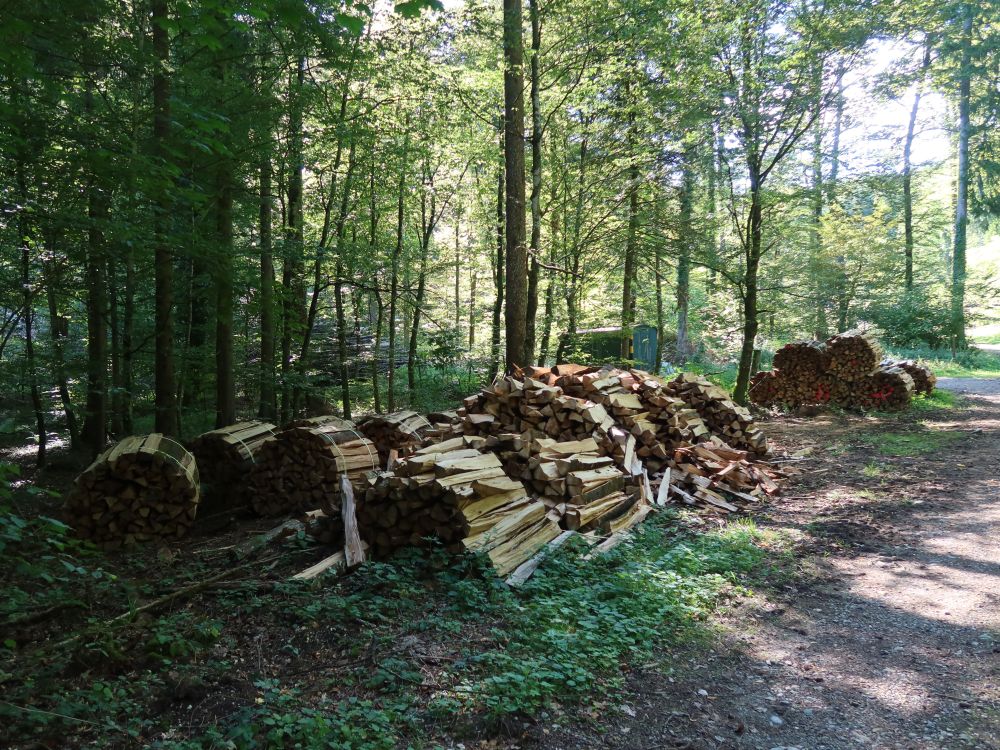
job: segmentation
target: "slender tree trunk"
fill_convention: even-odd
[[[506,326],[506,367],[508,371],[529,364],[525,347],[527,318],[528,268],[525,238],[525,170],[524,147],[524,96],[522,6],[521,0],[503,0],[504,22],[503,42],[505,63],[504,72],[505,137],[504,142],[506,196],[505,223],[506,259]]]
[[[828,334],[828,325],[826,312],[827,302],[826,288],[829,282],[824,261],[823,245],[821,229],[824,204],[823,165],[823,129],[821,120],[823,97],[823,65],[821,61],[814,63],[813,82],[813,94],[815,98],[812,157],[812,182],[813,224],[811,233],[812,267],[812,282],[815,307],[815,316],[813,328],[813,337],[818,340],[824,340]]]
[[[539,0],[528,0],[531,30],[530,83],[530,94],[532,110],[531,153],[532,153],[530,206],[532,222],[530,244],[530,268],[528,280],[525,341],[524,350],[527,364],[534,360],[538,298],[538,288],[541,271],[540,263],[542,218],[540,204],[542,185],[542,152],[543,124],[540,97],[540,69],[541,23],[539,15]]]
[[[173,437],[179,431],[174,370],[173,289],[173,256],[168,235],[168,226],[171,200],[168,187],[162,185],[156,190],[154,208],[155,342],[154,372],[155,380],[155,430]],[[155,64],[152,80],[153,120],[153,152],[162,175],[161,182],[167,181],[165,164],[169,156],[168,140],[170,136],[170,62],[168,28],[169,18],[168,0],[151,0],[152,35]]]
[[[548,256],[550,267],[546,272],[547,281],[541,343],[537,362],[538,366],[544,366],[548,358],[551,341],[551,332],[554,314],[554,299],[556,280],[552,267],[555,267],[557,259],[557,248],[559,241],[560,216],[557,206],[557,192],[555,174],[553,170],[549,185],[550,225],[550,239]],[[555,161],[555,147],[554,140],[550,140],[553,157],[552,162],[554,169]]]
[[[689,150],[685,152],[680,199],[680,226],[679,230],[676,286],[677,340],[676,347],[678,363],[682,364],[687,361],[690,353],[689,334],[690,277],[691,263],[691,246],[694,234],[693,221],[694,166],[694,154]]]
[[[45,281],[49,314],[49,327],[53,348],[53,362],[58,389],[66,420],[67,428],[69,432],[71,450],[78,450],[80,438],[76,416],[70,396],[65,361],[64,342],[68,335],[68,321],[60,315],[57,297],[61,274],[58,269],[58,259],[54,241],[50,240],[48,270]],[[67,325],[63,325],[61,321],[66,321]]]
[[[734,390],[734,400],[741,405],[746,405],[748,388],[756,339],[759,328],[759,321],[757,305],[758,291],[758,273],[762,249],[762,236],[763,220],[761,186],[759,167],[751,165],[750,176],[750,193],[751,199],[748,235],[744,251],[745,264],[743,298],[743,337],[736,383]]]
[[[665,324],[662,268],[661,256],[662,252],[658,242],[654,257],[655,290],[656,300],[657,342],[656,359],[652,373],[658,375],[660,372],[665,340]]]
[[[260,418],[271,421],[277,419],[277,407],[275,391],[275,361],[274,285],[275,277],[273,255],[272,226],[272,167],[269,153],[261,159],[259,170],[259,213],[261,310],[260,315],[261,360],[260,371],[260,401],[258,412]],[[271,139],[268,133],[268,145]]]
[[[456,212],[455,235],[454,270],[454,324],[456,339],[461,336],[461,299],[460,290],[461,268],[460,234],[461,214],[461,207],[457,207]]]
[[[347,325],[344,306],[344,296],[343,289],[345,269],[344,259],[347,252],[346,241],[346,228],[352,188],[352,179],[355,166],[355,143],[352,138],[349,151],[347,173],[345,177],[337,223],[337,258],[336,262],[334,292],[338,334],[339,375],[341,390],[342,413],[345,419],[351,419],[351,402],[349,372],[348,366]]]
[[[635,111],[630,111],[628,115],[628,134],[627,139],[630,164],[627,171],[628,219],[623,274],[620,343],[620,356],[623,361],[632,359],[633,354],[632,348],[636,295],[635,289],[638,257],[638,196],[640,175],[636,152]],[[631,100],[631,83],[626,81],[625,90],[627,99]]]
[[[491,383],[495,379],[499,371],[501,331],[501,318],[505,297],[505,222],[504,211],[505,185],[504,168],[499,168],[497,178],[496,223],[496,250],[494,268],[495,297],[492,315],[491,340],[491,367],[488,379]],[[501,151],[503,151],[503,137],[501,133]]]
[[[570,253],[571,257],[566,261],[570,264],[565,298],[567,310],[567,330],[561,338],[556,354],[556,363],[565,362],[564,358],[575,344],[577,325],[577,299],[579,284],[579,272],[582,253],[581,238],[583,219],[583,209],[585,201],[586,171],[588,156],[588,132],[589,120],[584,120],[584,133],[581,138],[578,184],[578,192],[574,215],[572,244]]]
[[[397,212],[396,243],[391,257],[388,332],[387,402],[387,410],[391,413],[395,411],[396,328],[400,265],[404,247],[406,178],[408,169],[408,156],[410,141],[410,117],[408,113],[404,121],[404,139],[397,188]]]
[[[966,256],[967,244],[969,152],[970,126],[970,98],[973,9],[969,3],[964,3],[961,8],[963,18],[960,53],[959,84],[958,170],[957,175],[951,287],[951,338],[953,351],[966,348],[965,316]]]
[[[130,247],[125,253],[125,272],[124,305],[122,324],[122,427],[124,435],[132,434],[134,430],[132,405],[133,391],[133,382],[135,299],[135,291],[136,285],[134,255]]]
[[[379,366],[381,351],[382,328],[384,320],[385,306],[379,286],[380,282],[379,273],[377,267],[373,275],[373,295],[377,305],[377,318],[372,350],[371,374],[373,395],[373,406],[375,413],[381,413],[381,400],[379,376]],[[369,216],[369,234],[368,249],[370,258],[376,258],[378,222],[379,218],[376,187],[376,162],[373,154],[369,178],[370,197]]]
[[[25,335],[25,357],[32,405],[35,415],[38,444],[36,455],[36,464],[40,467],[45,465],[47,441],[45,417],[38,380],[34,350],[33,327],[34,317],[32,283],[30,272],[30,244],[24,231],[26,222],[19,220],[22,227],[21,256]]]
[[[416,363],[416,354],[418,341],[420,321],[424,301],[429,251],[435,225],[435,196],[433,190],[433,182],[429,184],[430,190],[423,193],[422,200],[422,226],[421,249],[418,274],[418,283],[414,301],[407,358],[407,375],[410,404],[415,403],[416,391],[415,375]],[[428,213],[428,192],[430,192]],[[429,182],[425,177],[424,183]]]
[[[233,248],[233,167],[228,149],[224,148],[216,154],[217,162],[215,179],[216,259],[214,266],[214,288],[216,320],[215,348],[216,378],[216,412],[215,427],[220,428],[236,422],[233,325],[234,321]],[[216,69],[220,90],[225,90],[228,76],[228,67],[223,56]],[[231,141],[231,137],[227,131],[226,138]]]
[[[475,338],[476,314],[477,310],[476,301],[478,274],[478,269],[472,267],[470,274],[470,296],[469,319],[468,348],[470,354],[475,346]]]
[[[109,311],[111,370],[110,419],[110,430],[113,437],[119,440],[123,435],[123,417],[122,408],[123,396],[121,319],[118,286],[119,282],[118,263],[114,260],[109,260],[108,269],[108,287]]]
[[[282,357],[281,422],[288,421],[296,410],[291,380],[293,366],[292,349],[294,336],[302,334],[306,316],[304,308],[305,302],[303,243],[303,182],[304,178],[303,145],[303,95],[306,65],[305,56],[299,55],[289,119],[290,157],[292,163],[287,185],[286,244],[282,278]]]
[[[835,199],[839,173],[840,143],[845,102],[843,81],[845,69],[842,63],[838,67],[836,74],[837,94],[835,100],[833,136],[831,146],[829,179],[825,181],[824,191],[826,204],[831,206]],[[837,259],[838,270],[837,281],[838,315],[838,332],[847,331],[850,300],[850,290],[845,256],[838,254]]]
[[[373,394],[373,409],[376,414],[382,413],[381,399],[379,377],[379,361],[381,346],[385,307],[381,294],[378,290],[376,281],[376,287],[374,294],[377,307],[377,313],[375,330],[373,342],[373,351],[371,369],[371,374]]]
[[[913,222],[912,193],[912,166],[911,162],[912,146],[915,136],[919,105],[921,100],[924,80],[931,61],[932,46],[929,37],[925,42],[924,52],[920,72],[920,77],[911,110],[904,144],[902,185],[903,191],[904,232],[905,264],[904,287],[907,292],[913,291],[913,257],[914,245]]]

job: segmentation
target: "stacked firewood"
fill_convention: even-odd
[[[893,362],[884,362],[883,366],[888,365],[897,367],[903,370],[911,377],[914,382],[914,388],[915,392],[927,395],[931,395],[936,385],[936,377],[929,367],[912,360],[902,360]]]
[[[190,441],[189,448],[197,461],[202,482],[203,506],[209,502],[219,505],[232,505],[245,499],[244,495],[247,479],[259,453],[266,440],[277,432],[277,428],[268,422],[248,421],[204,433]]]
[[[428,419],[414,411],[405,410],[383,415],[372,415],[363,419],[358,422],[358,430],[375,445],[379,455],[380,464],[385,467],[389,459],[390,452],[394,450],[401,456],[420,446],[428,430],[433,430],[434,426]]]
[[[375,555],[383,556],[401,547],[426,545],[432,537],[449,546],[487,554],[499,575],[506,575],[560,533],[559,525],[544,503],[531,498],[522,483],[507,476],[497,455],[481,452],[476,446],[481,440],[474,437],[467,441],[460,438],[466,447],[453,443],[444,451],[441,445],[426,447],[399,461],[392,472],[371,474],[363,503],[358,506],[358,522],[361,535]]]
[[[375,445],[343,420],[333,419],[324,421],[311,421],[312,426],[289,427],[264,441],[247,481],[247,492],[250,505],[258,515],[269,516],[326,507],[335,517],[339,508],[339,476],[346,473],[353,484],[360,485],[367,472],[379,468],[379,459]]]
[[[200,498],[199,475],[194,456],[178,443],[163,435],[155,433],[150,435],[128,437],[103,453],[77,478],[66,499],[65,512],[67,519],[80,536],[103,545],[128,544],[160,538],[178,538],[187,533],[195,519]]]
[[[689,505],[697,504],[699,500],[715,508],[730,512],[746,508],[777,494],[779,487],[778,483],[785,475],[773,466],[756,460],[753,452],[734,449],[720,442],[678,448],[674,451],[673,464],[669,477],[673,492]]]
[[[849,382],[862,380],[874,372],[883,358],[883,353],[871,331],[852,330],[829,338],[825,344],[826,361],[824,371],[839,380]]]
[[[756,425],[748,410],[734,403],[727,392],[702,377],[687,372],[677,376],[669,385],[667,392],[679,398],[695,409],[711,433],[735,448],[748,450],[759,455],[765,455],[768,449],[765,435]]]
[[[849,408],[896,410],[907,408],[915,391],[929,395],[933,390],[936,379],[927,366],[910,361],[881,360],[882,353],[871,332],[852,331],[831,337],[825,344],[817,342],[798,342],[785,345],[775,355],[773,371],[755,373],[750,380],[749,396],[752,402],[762,406],[776,405],[795,406],[811,404],[833,404]]]

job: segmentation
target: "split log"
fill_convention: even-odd
[[[372,415],[359,421],[358,430],[375,445],[378,451],[381,466],[387,467],[390,452],[395,449],[400,457],[421,446],[428,431],[434,430],[434,425],[425,417],[414,411],[405,410],[385,415]]]

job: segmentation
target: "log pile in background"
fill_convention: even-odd
[[[258,515],[269,516],[324,507],[333,518],[339,514],[339,476],[345,472],[355,485],[360,485],[367,472],[379,468],[378,452],[371,441],[364,437],[344,420],[329,419],[321,422],[311,421],[312,426],[290,427],[267,439],[261,448],[247,482],[247,493],[251,507]]]
[[[419,447],[428,431],[436,428],[426,417],[414,411],[404,410],[384,415],[372,415],[363,419],[358,422],[358,430],[376,446],[381,466],[386,467],[391,450],[396,450],[400,457]]]
[[[214,504],[229,506],[245,501],[244,494],[247,480],[259,452],[266,440],[278,432],[274,424],[258,421],[248,421],[203,433],[189,442],[189,449],[196,459],[202,483],[203,507],[210,499]]]
[[[77,478],[66,499],[65,512],[68,521],[82,537],[103,545],[128,544],[160,538],[179,538],[188,532],[196,517],[200,498],[199,475],[194,456],[178,443],[163,435],[155,433],[150,435],[128,437],[103,453]]]
[[[926,366],[910,361],[882,360],[882,352],[871,332],[851,331],[831,337],[825,344],[817,342],[798,342],[785,345],[774,355],[775,370],[755,373],[751,378],[749,391],[750,401],[761,406],[782,405],[792,407],[813,404],[832,404],[849,408],[900,410],[908,407],[915,392],[931,395],[937,378]]]

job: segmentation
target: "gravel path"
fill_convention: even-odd
[[[767,426],[786,449],[814,448],[805,472],[760,523],[801,538],[802,570],[775,593],[754,597],[726,615],[717,647],[694,646],[673,655],[666,666],[633,672],[624,691],[599,711],[600,720],[544,732],[525,746],[551,748],[834,750],[869,748],[884,750],[986,750],[1000,748],[1000,380],[941,379],[940,386],[970,394],[967,409],[908,415],[887,420],[853,417],[788,418]],[[927,429],[949,430],[954,438],[940,449],[917,457],[880,457],[874,446],[880,433]]]

